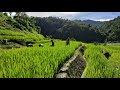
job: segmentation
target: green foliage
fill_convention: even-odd
[[[76,20],[74,21],[81,22],[94,26],[98,27],[102,26],[104,22],[99,21],[87,20],[82,20],[84,21],[78,20]]]
[[[3,21],[9,18],[8,16],[4,15],[4,13],[0,12],[0,21]]]
[[[43,45],[45,46],[41,48],[37,46],[39,45],[38,44],[31,48],[26,47],[18,49],[6,50],[1,52],[0,55],[0,77],[3,78],[53,78],[54,74],[58,72],[57,71],[59,67],[59,65],[63,64],[66,60],[68,58],[70,58],[73,53],[80,43],[78,42],[70,42],[72,43],[68,46],[65,45],[65,41],[58,41],[56,42],[54,47],[49,46],[51,45],[51,43],[47,43]]]
[[[8,16],[8,14],[6,13],[3,14],[6,16]]]
[[[35,32],[40,33],[40,29],[41,30],[39,26],[36,24],[36,20],[31,17],[30,17],[24,12],[17,12],[16,16],[17,14],[19,18],[18,19],[15,15],[14,18],[8,17],[10,16],[5,15],[5,13],[0,12],[0,29],[5,30],[13,30],[17,31],[15,30],[19,31],[17,30],[21,31],[19,30],[23,31],[27,31],[32,33]],[[13,13],[11,12],[10,12],[8,13]]]
[[[100,45],[100,43],[98,42],[94,42],[94,45]]]
[[[4,14],[6,13],[4,13],[0,12],[0,40],[7,39],[10,41],[15,42],[20,44],[24,44],[23,45],[27,42],[34,42],[38,41],[45,38],[44,37],[44,36],[40,34],[40,27],[37,25],[36,24],[35,18],[34,20],[32,17],[28,17],[27,14],[26,14],[22,12],[17,12],[18,17],[14,18],[16,17],[12,18],[8,16]],[[12,13],[13,12],[9,12],[11,16]]]
[[[87,45],[87,48],[85,52],[85,55],[84,55],[87,61],[87,63],[88,63],[86,68],[84,72],[84,77],[87,78],[119,78],[120,76],[120,56],[119,58],[120,50],[119,52],[120,47],[118,46],[97,46],[97,47],[93,45]],[[111,55],[112,56],[108,59],[106,59],[102,52],[103,49],[107,50]]]
[[[104,41],[104,39],[100,33],[99,32],[98,28],[93,26],[90,27],[90,26],[81,22],[67,20],[54,17],[49,17],[45,18],[36,18],[38,24],[41,28],[41,32],[44,36],[49,35],[47,36],[52,35],[52,37],[58,39],[62,39],[64,40],[68,38],[68,37],[73,38],[75,38],[77,40],[87,42],[91,42],[96,41],[100,42]]]
[[[107,39],[105,39],[104,46],[108,45],[107,44]]]
[[[69,39],[72,41],[76,41],[76,39],[74,38]]]
[[[100,32],[104,34],[109,30],[111,30],[111,31],[108,36],[108,40],[111,41],[120,41],[120,16],[118,16],[118,17],[112,20],[106,22],[101,26],[100,31]]]
[[[0,30],[0,40],[7,39],[10,41],[15,42],[20,44],[24,44],[23,45],[27,42],[32,42],[39,41],[45,38],[44,37],[44,36],[36,33],[24,32],[20,31],[22,32],[16,32],[8,30]]]

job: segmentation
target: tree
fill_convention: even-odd
[[[15,12],[16,14],[16,16],[20,16],[21,12]]]
[[[15,12],[16,14],[15,15],[15,19],[17,17],[19,19],[23,19],[21,20],[26,19],[27,21],[28,17],[29,16],[25,13],[27,12]]]
[[[15,12],[16,14],[15,13],[15,18],[18,17],[16,18],[20,18],[21,12]]]
[[[28,17],[29,16],[25,13],[27,12],[21,12],[21,14],[20,15],[24,17]]]
[[[13,12],[9,12],[10,17],[11,17]]]
[[[4,15],[7,16],[8,16],[8,13],[5,12]]]
[[[21,12],[20,17],[21,15],[21,19],[29,20],[28,19],[28,14],[27,16],[26,12]]]

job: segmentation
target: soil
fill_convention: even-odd
[[[76,50],[77,54],[72,57],[72,58],[67,61],[59,71],[59,72],[56,76],[56,78],[79,78],[83,77],[82,74],[83,76],[83,72],[85,68],[87,63],[86,62],[86,61],[83,56],[83,55],[80,51],[81,47],[80,47]]]
[[[78,55],[75,59],[71,64],[67,72],[69,77],[72,78],[81,78],[83,72],[86,66],[86,62],[85,61],[82,57],[82,55]]]

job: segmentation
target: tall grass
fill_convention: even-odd
[[[84,56],[86,57],[88,64],[84,72],[84,77],[87,78],[119,78],[120,76],[120,46],[100,46],[88,45],[87,47],[89,48],[85,51],[85,55]],[[112,56],[108,59],[106,59],[104,55],[103,56],[102,51],[103,49],[107,50],[111,55]]]
[[[8,50],[6,50],[0,53],[0,77],[3,78],[53,78],[54,74],[56,73],[59,66],[59,65],[64,63],[67,58],[70,58],[71,55],[79,45],[81,43],[77,42],[71,42],[71,44],[67,46],[66,46],[64,41],[58,41],[60,42],[55,42],[55,46],[53,47],[50,46],[51,43],[48,43],[43,46],[45,47],[37,47],[39,46],[31,47],[26,47],[18,49]]]
[[[38,41],[44,39],[44,36],[36,33],[24,32],[16,32],[9,30],[0,30],[0,40],[4,39],[15,40],[20,40],[33,41]]]

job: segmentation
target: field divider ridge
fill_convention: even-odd
[[[80,50],[82,46],[79,46],[77,50],[76,50],[71,58],[67,61],[66,62],[61,68],[56,75],[56,78],[83,78],[83,72],[86,66],[86,61],[81,52],[80,51]]]

